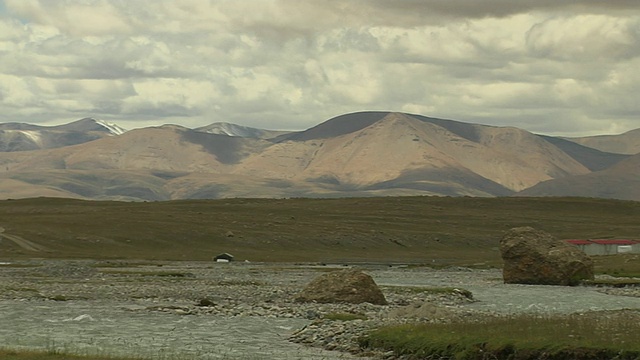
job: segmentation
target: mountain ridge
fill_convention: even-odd
[[[79,144],[103,138],[103,137],[120,135],[126,132],[126,130],[114,124],[104,121],[91,118],[84,118],[67,124],[52,126],[43,126],[19,123],[0,123],[0,151],[5,152],[22,151],[26,151],[57,148]]]
[[[304,131],[286,132],[258,129],[220,122],[193,129],[173,124],[125,131],[116,125],[89,118],[49,128],[25,124],[0,124],[0,172],[0,198],[51,196],[136,201],[193,198],[246,197],[322,197],[424,195],[453,196],[509,196],[536,190],[539,196],[555,196],[562,186],[550,186],[556,181],[588,181],[597,173],[604,173],[597,184],[602,184],[615,168],[618,173],[632,172],[631,165],[623,166],[630,155],[597,150],[572,139],[533,134],[523,129],[475,124],[405,113],[378,111],[366,111],[337,116]],[[3,137],[10,131],[35,131],[48,136],[46,145],[41,136],[39,148],[21,148]],[[631,149],[636,139],[635,132],[622,134]],[[28,144],[37,144],[37,134],[33,133]],[[614,136],[606,141],[619,141]]]
[[[640,129],[634,129],[618,135],[601,135],[584,137],[570,138],[564,138],[564,139],[586,146],[605,152],[620,153],[618,154],[632,155],[640,153]]]

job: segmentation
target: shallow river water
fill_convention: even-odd
[[[302,319],[285,319],[258,317],[187,316],[174,314],[132,311],[138,305],[124,304],[106,304],[70,301],[64,302],[44,301],[38,304],[30,301],[5,301],[0,302],[0,344],[14,348],[34,348],[46,350],[56,350],[84,354],[101,354],[139,356],[157,359],[337,359],[353,358],[345,354],[315,349],[288,342],[287,338],[292,331],[310,322]]]
[[[490,270],[426,272],[401,272],[390,270],[373,272],[377,284],[396,286],[459,287],[471,291],[476,302],[464,306],[468,308],[507,314],[512,313],[531,313],[564,314],[603,310],[640,309],[640,297],[630,296],[616,296],[605,294],[595,287],[577,286],[573,287],[536,285],[508,284],[503,283],[501,270],[497,269]]]
[[[85,354],[119,355],[171,360],[208,359],[364,359],[345,353],[327,351],[288,342],[289,335],[311,322],[307,319],[263,316],[227,316],[211,314],[182,315],[174,312],[144,311],[150,303],[135,299],[136,292],[124,297],[108,296],[103,293],[85,300],[55,301],[30,297],[22,299],[10,297],[0,300],[0,347],[17,348],[33,348]],[[384,290],[390,287],[460,287],[471,291],[477,301],[463,306],[476,310],[506,313],[539,312],[546,313],[571,313],[592,310],[640,309],[640,297],[607,295],[595,288],[579,287],[539,286],[503,284],[500,270],[450,271],[419,270],[377,267],[365,269]],[[230,283],[234,279],[242,283],[259,275],[265,289],[272,289],[269,284],[292,284],[300,288],[319,273],[308,269],[293,267],[288,270],[255,265],[250,267],[189,267],[199,279]],[[110,281],[119,286],[116,291],[134,291],[130,284],[146,285],[150,295],[167,286],[191,288],[198,283],[188,279],[183,282],[145,282],[147,278],[112,277]],[[13,269],[0,278],[0,284],[6,289],[22,289],[29,294],[29,287],[35,287],[46,293],[49,276],[32,283],[22,284],[15,274],[23,274],[25,281],[36,279],[27,269]],[[92,291],[100,290],[104,280],[94,275]],[[69,279],[62,278],[61,286],[70,287]],[[63,288],[54,288],[54,294]]]

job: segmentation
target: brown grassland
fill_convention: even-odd
[[[209,260],[218,253],[229,252],[239,260],[285,262],[297,261],[328,262],[352,261],[395,262],[439,265],[458,264],[484,266],[500,266],[500,257],[497,248],[504,231],[517,226],[531,226],[548,232],[560,239],[579,238],[640,238],[640,202],[585,198],[554,198],[380,197],[375,198],[311,199],[304,198],[282,199],[236,199],[141,202],[88,201],[53,198],[41,198],[0,201],[0,224],[6,235],[16,236],[47,249],[40,251],[25,248],[5,237],[0,241],[0,258],[75,258],[177,260]],[[617,262],[603,265],[610,271],[616,271]]]

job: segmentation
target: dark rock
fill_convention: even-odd
[[[321,315],[317,312],[313,310],[307,310],[305,318],[311,320],[317,319],[321,317]]]
[[[338,303],[349,303],[356,304],[368,302],[372,304],[383,305],[387,304],[387,301],[379,288],[370,276],[358,270],[349,269],[326,273],[318,277],[308,284],[304,290],[294,299],[299,302]]]
[[[204,299],[200,299],[200,300],[197,305],[197,306],[206,307],[215,306],[215,304],[213,300],[206,298],[202,298]]]
[[[546,232],[529,227],[518,227],[510,230],[505,234],[500,243],[501,256],[504,261],[503,278],[505,283],[552,285],[577,285],[582,280],[594,279],[593,262],[587,255],[574,246],[558,240]]]

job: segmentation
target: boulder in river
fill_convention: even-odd
[[[503,277],[505,283],[552,285],[577,285],[583,280],[590,280],[594,279],[593,263],[589,256],[574,246],[559,240],[546,232],[529,227],[512,228],[505,234],[500,242],[501,255],[504,262]]]
[[[334,271],[320,275],[309,283],[302,292],[298,294],[295,300],[299,302],[338,303],[349,303],[356,304],[368,302],[372,304],[383,305],[387,304],[385,297],[371,276],[368,275],[359,270],[351,269]]]

